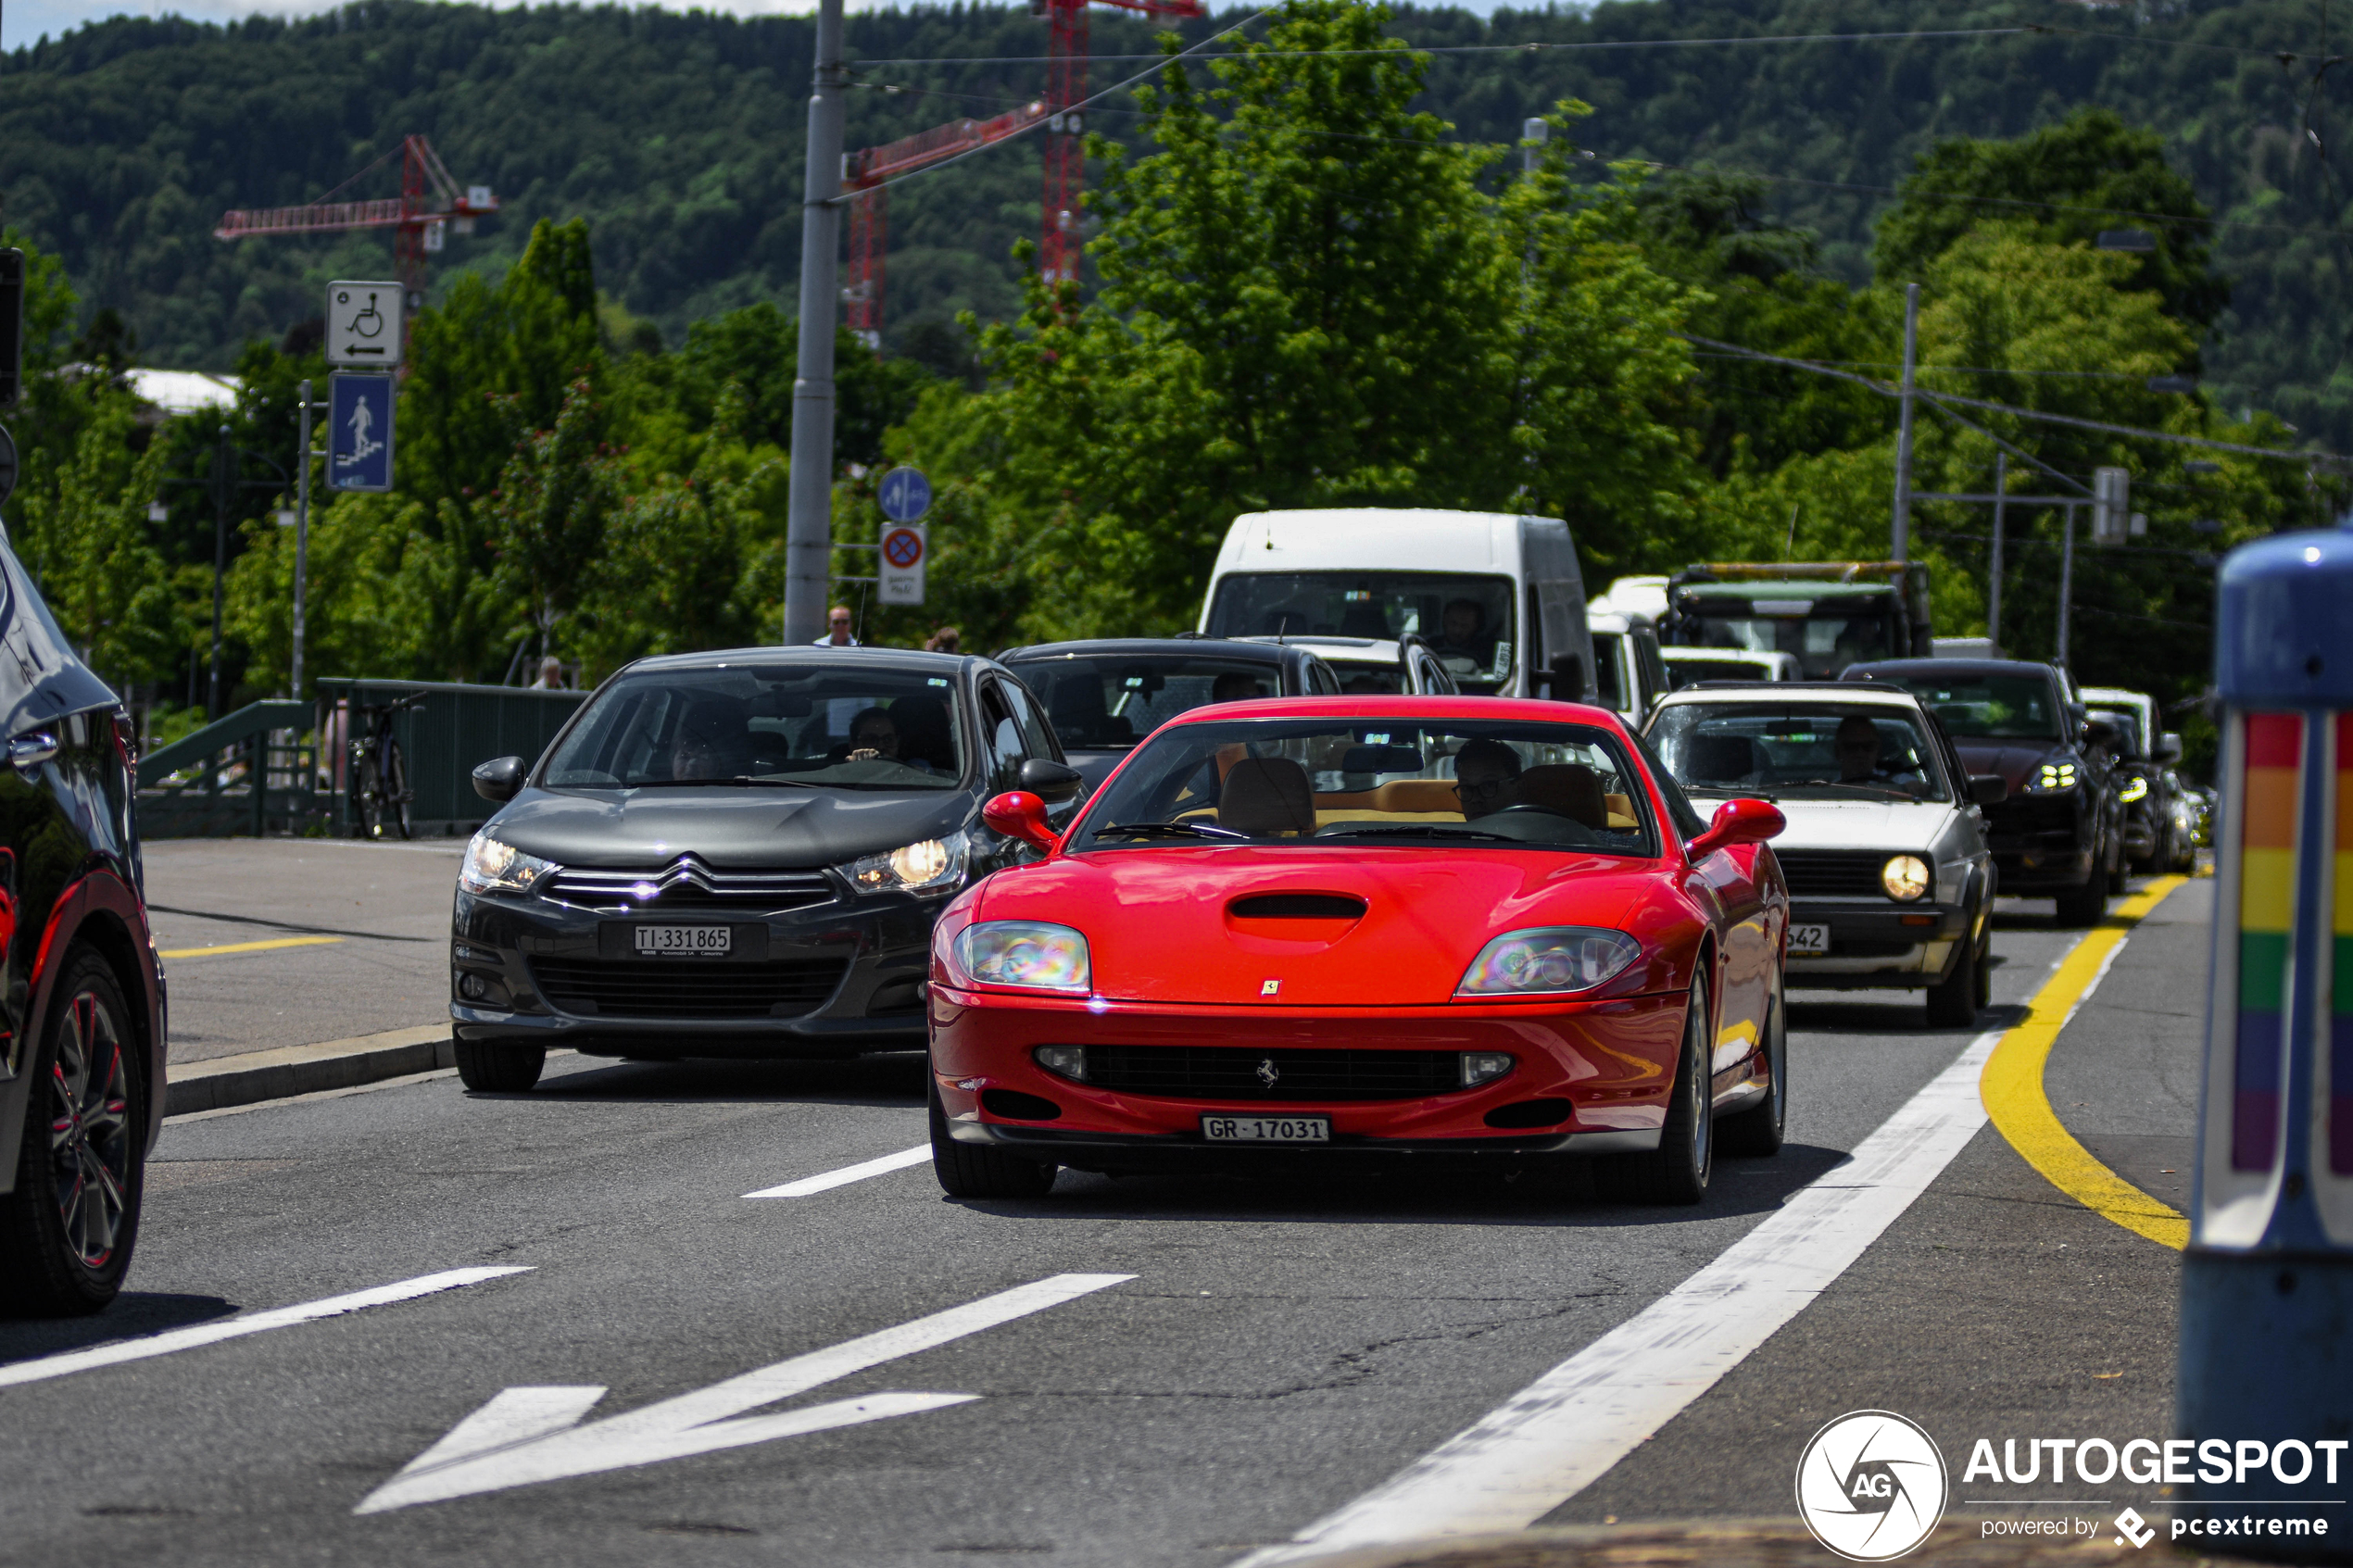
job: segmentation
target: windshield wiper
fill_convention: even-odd
[[[1337,834],[1318,834],[1324,837],[1432,836],[1478,839],[1511,844],[1527,847],[1549,847],[1554,846],[1486,831],[1440,824],[1379,826]]]
[[[1820,787],[1870,791],[1909,802],[1917,802],[1920,797],[1898,786],[1853,781],[1811,780],[1795,782],[1783,787]]]
[[[754,777],[745,774],[721,778],[643,780],[625,786],[631,788],[660,787],[755,787],[774,784],[799,787],[823,787],[800,780],[774,776]]]
[[[1188,822],[1146,822],[1131,823],[1113,823],[1090,830],[1090,835],[1097,838],[1111,836],[1150,837],[1160,836],[1200,837],[1221,841],[1244,841],[1252,836],[1232,830]]]

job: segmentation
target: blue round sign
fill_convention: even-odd
[[[932,500],[932,488],[925,475],[917,469],[902,466],[890,470],[883,477],[878,488],[878,498],[883,514],[892,522],[910,523],[916,521],[927,511]]]

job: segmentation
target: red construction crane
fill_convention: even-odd
[[[372,228],[396,228],[398,273],[408,304],[403,322],[411,321],[424,302],[427,255],[444,249],[447,225],[454,223],[459,235],[471,233],[475,218],[495,214],[500,207],[489,186],[459,186],[423,135],[404,137],[401,194],[396,198],[337,202],[321,200],[300,206],[264,209],[234,209],[225,214],[214,232],[216,239],[233,241],[253,236],[317,233]],[[386,159],[380,158],[344,184],[351,185]]]
[[[849,282],[844,288],[849,324],[872,347],[879,347],[883,316],[887,221],[885,180],[1005,138],[1044,119],[1044,163],[1039,266],[1050,285],[1076,278],[1083,246],[1079,207],[1084,181],[1083,116],[1074,108],[1088,96],[1088,0],[1032,0],[1051,23],[1049,82],[1046,96],[993,119],[958,121],[878,147],[850,152],[844,157],[843,189],[850,198]],[[1099,0],[1168,22],[1207,15],[1203,0]]]

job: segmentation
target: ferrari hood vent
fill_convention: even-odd
[[[1368,907],[1365,899],[1349,896],[1316,893],[1273,893],[1239,897],[1227,905],[1229,916],[1239,919],[1259,920],[1359,920],[1365,914]]]

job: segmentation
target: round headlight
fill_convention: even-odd
[[[1916,901],[1926,896],[1931,886],[1930,868],[1919,856],[1905,855],[1892,858],[1882,866],[1881,878],[1883,887],[1889,898],[1905,902]]]

